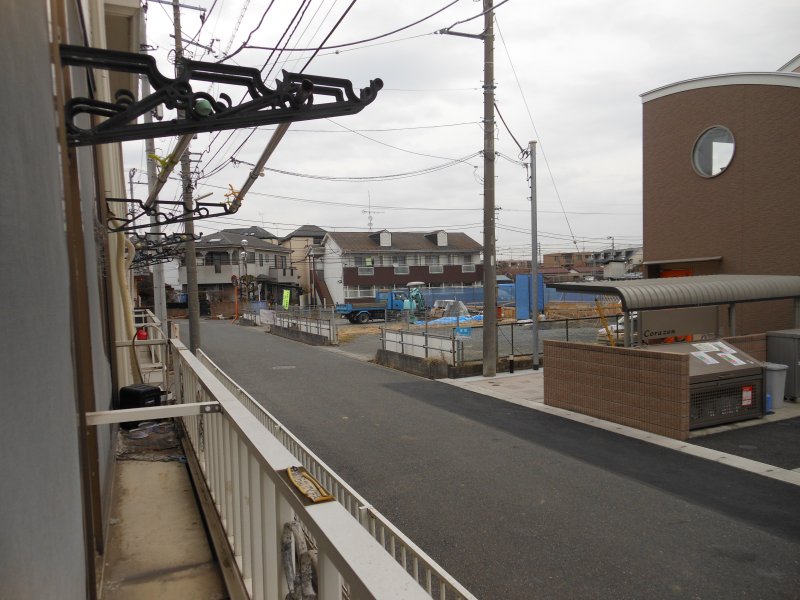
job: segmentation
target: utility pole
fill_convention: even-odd
[[[532,370],[539,370],[539,352],[538,297],[539,288],[538,283],[538,229],[537,206],[536,173],[536,141],[529,141],[531,210],[531,248],[532,252],[531,269],[531,308],[532,330]]]
[[[152,266],[153,282],[154,314],[161,324],[162,331],[168,338],[169,333],[166,328],[167,312],[164,273],[164,266],[160,262]],[[157,172],[154,158],[155,146],[153,138],[145,139],[148,190],[154,189],[157,179]],[[158,243],[160,236],[161,228],[155,215],[150,215],[150,228],[151,240]],[[142,75],[140,79],[142,88],[142,97],[148,96],[151,92],[149,81],[146,75]],[[140,27],[141,44],[146,44],[146,21],[144,17],[144,11],[140,11],[141,16]],[[152,111],[146,111],[143,117],[145,123],[152,123]],[[131,198],[133,198],[133,181],[131,176]],[[135,173],[135,168],[130,170]]]
[[[483,377],[492,377],[496,376],[497,350],[496,264],[495,260],[496,246],[495,231],[495,160],[494,137],[494,75],[493,52],[493,0],[483,0],[484,18],[484,80],[483,84],[484,94],[484,200],[483,245],[484,249],[483,274]]]
[[[184,224],[187,240],[185,244],[185,259],[187,278],[188,313],[189,319],[189,349],[195,355],[200,345],[199,316],[199,307],[196,253],[194,235],[194,224],[191,219],[187,219]],[[181,156],[181,179],[184,213],[187,217],[193,208],[190,157],[188,146]],[[173,0],[173,18],[175,34],[175,48],[176,68],[179,75],[183,69],[182,61],[183,57],[182,35],[180,21],[180,7],[179,0]],[[178,111],[178,119],[184,119],[184,111]]]

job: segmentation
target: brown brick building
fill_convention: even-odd
[[[643,224],[645,277],[718,274],[755,274],[800,275],[800,246],[797,242],[800,223],[800,72],[800,64],[796,58],[783,72],[718,75],[677,83],[643,94]],[[740,334],[793,327],[791,300],[743,305],[737,311],[737,330]]]

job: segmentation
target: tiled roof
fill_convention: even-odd
[[[231,228],[223,230],[225,232],[234,233],[233,234],[250,237],[250,236],[262,239],[278,239],[278,237],[267,230],[257,226],[251,226],[246,228]]]
[[[379,245],[379,232],[328,232],[327,236],[335,242],[345,252],[373,252],[377,253],[384,252],[388,253],[401,251],[408,252],[478,252],[482,251],[482,246],[463,232],[447,232],[448,246],[437,246],[435,236],[419,232],[391,232],[391,246],[383,247]]]
[[[285,240],[297,237],[308,237],[312,238],[317,237],[323,237],[327,233],[326,230],[314,225],[303,225],[282,239]]]
[[[236,229],[224,230],[206,235],[196,242],[196,250],[210,249],[215,248],[229,248],[233,247],[238,248],[242,247],[241,240],[247,240],[247,246],[250,250],[254,248],[279,252],[290,252],[290,250],[281,247],[276,244],[264,239],[259,238],[254,235],[248,235],[246,232],[253,228],[247,229]]]

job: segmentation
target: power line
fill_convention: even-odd
[[[527,100],[523,91],[515,68],[500,28],[496,18],[495,19],[500,39],[508,59],[526,109],[530,121],[539,144],[540,149],[557,198],[564,214],[566,225],[574,239],[574,233],[564,208],[563,202],[552,172],[549,161],[545,152],[544,147],[535,125]],[[577,241],[575,244],[577,249]]]
[[[470,159],[480,155],[480,152],[476,152],[460,159],[454,159],[440,165],[418,170],[394,174],[375,176],[329,176],[305,174],[270,168],[266,168],[265,170],[276,173],[304,178],[333,181],[348,181],[352,182],[371,181],[386,181],[407,178],[430,173],[454,166],[465,162]]]
[[[381,39],[408,29],[425,21],[437,15],[458,2],[460,0],[454,0],[442,8],[429,15],[418,20],[410,24],[386,33],[361,40],[328,46],[321,46],[317,48],[296,48],[292,49],[260,46],[248,46],[249,49],[272,50],[284,50],[292,52],[297,51],[312,51],[317,52],[321,50],[328,50],[344,48]],[[352,5],[347,10],[349,10]]]
[[[440,156],[427,154],[405,149],[374,139],[348,127],[329,118],[328,121],[348,131],[373,142],[397,150],[407,153],[420,156],[445,160],[460,160],[447,157]]]
[[[357,0],[352,0],[350,4],[346,9],[339,19],[335,24],[318,48],[316,49],[303,67],[298,73],[303,73],[305,70],[317,55],[324,45],[339,26],[342,22],[346,16],[355,4]]]

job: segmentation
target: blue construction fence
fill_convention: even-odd
[[[515,306],[517,320],[531,319],[531,275],[516,275],[514,283],[501,283],[497,285],[497,306]],[[458,300],[466,304],[483,304],[483,287],[455,288],[443,288],[426,288],[422,290],[427,305],[432,307],[436,300]],[[538,313],[542,313],[546,304],[553,301],[570,302],[595,302],[595,295],[573,292],[560,292],[552,288],[546,287],[541,274],[538,274]]]

